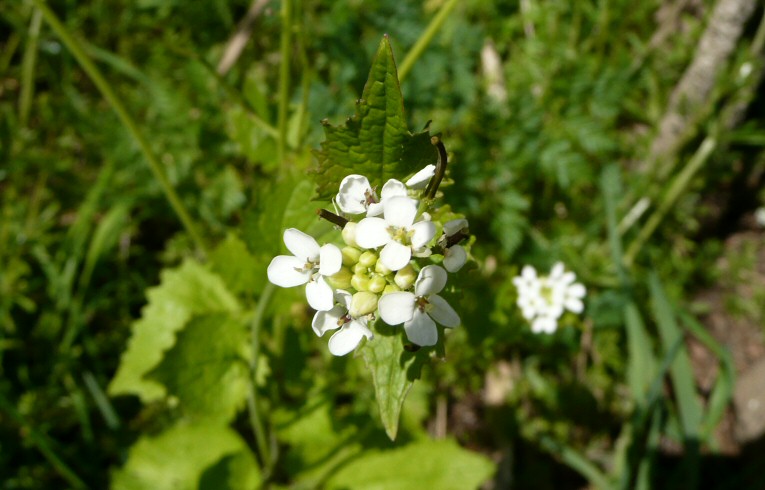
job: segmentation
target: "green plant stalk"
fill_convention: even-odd
[[[260,349],[260,333],[266,310],[270,303],[276,288],[272,283],[268,282],[265,286],[258,302],[251,325],[251,350],[250,383],[248,397],[248,413],[254,436],[263,462],[265,479],[271,473],[274,463],[258,405],[256,381]]]
[[[403,81],[417,60],[422,54],[434,37],[458,2],[455,0],[449,0],[442,5],[439,11],[431,21],[426,29],[406,55],[398,70],[399,83]]]
[[[70,469],[56,453],[52,447],[52,441],[43,433],[39,432],[28,422],[24,418],[6,398],[4,394],[0,391],[0,409],[16,422],[19,426],[25,430],[26,436],[32,443],[43,455],[59,475],[67,481],[73,488],[80,489],[88,488],[83,481],[74,471]]]
[[[716,147],[717,143],[716,139],[712,136],[707,136],[689,162],[677,176],[668,189],[659,205],[639,232],[638,235],[629,247],[624,257],[624,264],[631,265],[637,255],[661,222],[667,213],[681,195],[687,188],[692,178],[709,157]]]
[[[284,164],[285,152],[287,137],[287,128],[288,108],[290,84],[290,67],[292,32],[292,15],[291,0],[282,0],[281,17],[281,30],[280,51],[281,57],[279,85],[278,126],[277,154],[280,166]]]
[[[207,246],[183,204],[168,179],[165,175],[159,162],[146,139],[139,129],[137,125],[102,74],[55,14],[47,5],[44,0],[33,0],[45,20],[64,44],[96,86],[115,112],[122,123],[139,146],[155,178],[159,183],[169,203],[194,242],[199,252],[203,255],[207,255]]]
[[[39,9],[34,9],[32,15],[28,32],[29,34],[25,48],[22,64],[21,84],[21,88],[19,100],[19,125],[23,128],[27,127],[34,90],[34,75],[37,58],[39,36],[42,20],[42,15]]]

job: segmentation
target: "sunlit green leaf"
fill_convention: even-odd
[[[221,312],[235,312],[240,308],[236,298],[228,291],[220,278],[196,262],[189,260],[177,269],[163,271],[161,278],[161,285],[148,290],[148,304],[142,311],[142,317],[131,325],[132,334],[121,360],[116,374],[109,386],[110,395],[131,394],[137,395],[145,402],[161,398],[165,393],[165,389],[156,381],[145,379],[144,375],[158,365],[164,354],[175,342],[177,332],[183,328],[194,315]]]
[[[356,104],[356,114],[347,120],[345,125],[335,126],[324,120],[325,140],[317,152],[318,164],[315,174],[318,197],[329,198],[337,192],[339,184],[346,175],[354,173],[366,175],[373,186],[381,187],[389,178],[401,179],[428,164],[435,163],[437,159],[435,147],[431,144],[428,130],[413,134],[409,132],[404,113],[403,98],[392,51],[388,38],[384,37],[380,43],[361,97]]]
[[[379,325],[374,340],[366,344],[362,350],[362,354],[367,367],[371,371],[381,418],[387,434],[392,440],[396,438],[402,406],[409,391],[415,380],[419,378],[422,366],[429,353],[428,349],[422,349],[414,353],[405,350],[402,341],[402,337],[398,335],[394,327]]]
[[[325,488],[330,489],[399,490],[430,488],[442,490],[461,490],[478,488],[491,477],[495,470],[494,464],[486,457],[464,449],[451,440],[418,442],[392,450],[375,452],[371,451],[343,466],[327,483]]]
[[[124,467],[114,472],[111,487],[115,490],[195,490],[202,488],[228,490],[247,490],[259,487],[260,475],[254,457],[242,439],[232,429],[215,424],[198,423],[193,425],[178,425],[154,437],[143,437],[131,448],[128,460]]]
[[[177,336],[174,346],[164,354],[164,359],[147,377],[158,381],[166,387],[169,393],[179,399],[181,409],[184,413],[201,418],[213,418],[229,422],[245,401],[248,392],[249,370],[247,361],[248,351],[248,333],[246,325],[242,320],[224,313],[194,317]]]

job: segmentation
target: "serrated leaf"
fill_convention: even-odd
[[[146,376],[159,382],[167,388],[168,394],[177,396],[182,412],[196,418],[208,418],[229,422],[244,403],[248,392],[249,374],[247,358],[248,335],[246,324],[240,319],[223,313],[193,317],[177,336],[174,346],[164,354],[162,362]]]
[[[192,425],[177,425],[154,437],[143,437],[131,448],[128,460],[124,467],[114,472],[112,476],[112,489],[117,490],[196,490],[201,487],[218,489],[243,490],[260,487],[260,474],[252,453],[236,432],[220,424],[199,423]]]
[[[399,490],[430,488],[442,490],[458,490],[478,488],[491,477],[495,470],[494,464],[486,457],[462,448],[450,440],[417,442],[397,449],[375,452],[370,451],[341,468],[326,484],[325,488],[330,489]]]
[[[404,349],[401,336],[394,327],[379,324],[374,340],[366,343],[362,350],[362,354],[367,367],[371,372],[381,418],[387,434],[391,440],[395,440],[397,434],[401,410],[406,397],[415,380],[420,377],[422,365],[428,357],[430,350],[426,349],[421,349],[413,353]]]
[[[402,179],[406,176],[437,160],[437,151],[431,143],[428,131],[413,134],[409,132],[404,114],[403,98],[391,47],[387,35],[380,43],[360,100],[357,101],[355,115],[347,120],[345,125],[335,126],[324,120],[325,139],[317,153],[318,165],[314,172],[318,198],[329,198],[335,194],[341,181],[346,175],[354,173],[366,175],[373,186],[381,187],[389,178]]]
[[[109,386],[110,395],[133,394],[139,396],[144,403],[161,398],[165,393],[164,386],[153,380],[145,379],[144,375],[158,365],[164,354],[175,342],[177,332],[182,329],[194,315],[222,312],[237,312],[240,308],[235,297],[229,292],[221,279],[196,262],[189,260],[177,269],[163,271],[160,286],[147,290],[148,305],[143,308],[141,318],[132,324],[132,334],[126,350],[123,354],[116,374]]]

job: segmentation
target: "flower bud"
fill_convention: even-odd
[[[346,289],[351,286],[351,282],[352,274],[350,270],[346,267],[342,267],[337,273],[331,276],[325,278],[329,284],[331,286],[335,289]]]
[[[391,273],[393,271],[384,265],[382,261],[378,260],[375,265],[375,271],[380,274],[383,275],[387,275]]]
[[[356,247],[357,245],[355,238],[356,230],[357,223],[350,221],[343,227],[342,234],[342,238],[346,244],[352,247]]]
[[[359,263],[358,263],[353,266],[353,271],[355,274],[362,275],[366,275],[368,272],[368,267],[363,264]]]
[[[377,309],[378,297],[376,294],[369,292],[358,292],[353,295],[349,312],[351,317],[356,318],[366,315],[373,312]]]
[[[362,274],[354,274],[350,280],[350,285],[358,291],[368,291],[370,286],[370,280],[368,276]]]
[[[395,284],[402,290],[406,290],[413,285],[417,277],[417,275],[410,263],[407,266],[397,272],[394,278]]]
[[[358,249],[351,246],[346,246],[341,250],[342,254],[342,264],[350,267],[357,263],[362,252]]]
[[[383,297],[386,294],[393,292],[397,292],[401,291],[399,287],[394,284],[387,284],[382,293]]]
[[[379,275],[374,275],[369,282],[369,291],[374,293],[378,293],[382,292],[387,284],[387,280],[383,276]]]
[[[374,266],[378,259],[377,255],[372,251],[366,251],[361,254],[358,262],[369,268]]]

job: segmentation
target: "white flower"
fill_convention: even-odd
[[[339,191],[336,197],[336,202],[338,206],[344,213],[353,214],[361,214],[366,212],[368,216],[377,216],[383,213],[383,204],[388,199],[399,196],[407,196],[407,190],[405,185],[399,181],[394,179],[388,180],[381,190],[381,198],[378,198],[377,194],[370,184],[367,178],[361,175],[353,174],[345,177],[341,183]]]
[[[429,221],[421,221],[414,223],[417,212],[417,204],[415,200],[401,196],[396,196],[384,201],[384,218],[368,217],[361,220],[356,227],[356,241],[359,246],[368,250],[383,246],[379,258],[386,267],[392,271],[397,271],[405,267],[409,262],[413,252],[418,253],[431,241],[435,234],[435,225]]]
[[[764,227],[765,227],[765,207],[760,207],[755,210],[754,214],[755,220],[759,226]]]
[[[457,243],[444,250],[444,255],[443,264],[447,271],[452,272],[456,272],[463,267],[467,260],[467,253],[463,247]],[[460,219],[450,220],[442,226],[448,243],[448,238],[468,227],[468,221],[461,218]]]
[[[315,333],[320,337],[329,330],[338,330],[332,336],[328,343],[329,351],[336,356],[343,356],[354,350],[358,345],[363,337],[371,340],[374,336],[372,332],[368,327],[366,318],[352,318],[348,313],[352,297],[349,292],[342,290],[336,290],[335,297],[337,304],[333,308],[327,311],[317,311],[312,322],[312,327]]]
[[[314,238],[294,228],[290,228],[284,231],[283,238],[286,247],[294,256],[281,255],[274,258],[268,266],[267,273],[269,281],[280,287],[291,287],[306,284],[306,297],[310,306],[317,310],[323,311],[330,310],[333,306],[333,290],[323,277],[333,275],[339,271],[342,265],[342,254],[339,248],[332,244],[326,244],[320,247]]]
[[[417,190],[425,188],[435,172],[435,165],[431,164],[425,167],[419,171],[409,179],[407,180],[406,184],[409,188]]]
[[[573,282],[577,279],[573,272],[566,272],[563,264],[559,262],[553,266],[549,276],[538,277],[536,271],[532,266],[524,266],[520,275],[512,279],[518,293],[517,303],[524,318],[532,323],[532,332],[539,333],[553,333],[557,327],[557,321],[566,310],[579,314],[585,309],[582,300],[586,294],[586,289],[582,284]]]
[[[404,328],[408,339],[416,345],[425,346],[435,345],[438,339],[438,332],[434,320],[445,327],[454,328],[460,324],[460,318],[451,306],[441,297],[437,294],[444,288],[447,278],[447,272],[439,266],[430,265],[421,269],[415,284],[415,292],[394,292],[383,295],[378,304],[380,318],[390,325],[404,324]]]

